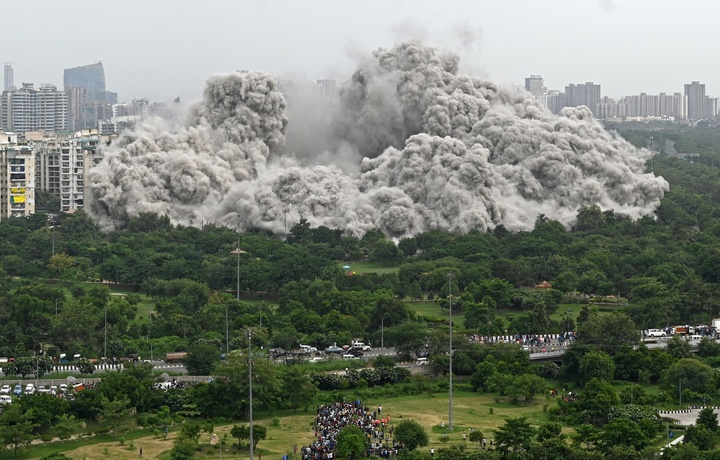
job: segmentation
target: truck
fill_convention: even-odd
[[[187,352],[176,352],[172,353],[167,353],[166,356],[165,361],[169,363],[181,361],[187,357]]]
[[[694,327],[685,325],[687,326],[674,326],[673,331],[674,335],[690,335],[694,334]]]

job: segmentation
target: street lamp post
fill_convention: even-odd
[[[237,258],[237,267],[236,290],[236,300],[239,301],[240,285],[240,255],[247,253],[240,248],[240,235],[238,234],[237,248],[230,253],[232,254],[236,254]],[[225,308],[225,313],[226,319],[225,324],[226,328],[226,356],[229,352],[229,323],[228,310],[228,306],[226,303]]]
[[[252,360],[251,351],[252,347],[251,342],[251,329],[248,329],[248,357],[249,379],[249,440],[250,460],[253,460],[254,455],[253,436],[253,412],[252,414],[253,407],[252,384]]]
[[[384,349],[384,317],[385,316],[381,317],[381,349]]]
[[[449,303],[449,420],[448,429],[453,430],[453,409],[452,405],[453,385],[453,366],[452,361],[453,357],[452,336],[453,327],[452,320],[452,288],[453,274],[448,272],[448,283],[449,293],[448,297]]]
[[[105,305],[104,312],[104,356],[106,362],[107,360],[107,305]]]

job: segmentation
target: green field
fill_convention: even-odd
[[[347,271],[351,271],[357,274],[372,273],[384,274],[391,273],[396,273],[399,269],[399,265],[389,265],[377,262],[359,261],[354,261],[342,262],[338,262],[340,267],[347,266],[351,268]]]
[[[429,318],[436,318],[448,320],[449,318],[449,310],[444,310],[441,312],[440,306],[432,301],[409,301],[405,302],[408,307],[417,314]],[[453,314],[453,324],[462,324],[465,315],[457,312]]]
[[[544,409],[544,405],[551,405],[555,402],[539,396],[534,403],[523,405],[513,405],[494,401],[494,395],[474,393],[456,389],[453,398],[453,424],[456,429],[451,432],[441,425],[447,425],[449,414],[449,401],[447,393],[440,393],[382,399],[373,398],[362,402],[369,407],[383,406],[383,415],[389,416],[391,425],[406,419],[416,420],[425,427],[430,436],[430,446],[437,448],[463,444],[462,431],[472,428],[492,436],[491,430],[503,425],[505,418],[522,416],[527,417],[532,424],[538,425],[547,419]],[[37,459],[52,452],[62,452],[69,457],[91,460],[111,458],[122,460],[139,458],[139,448],[143,447],[143,458],[167,459],[178,429],[174,427],[167,439],[153,435],[147,431],[127,433],[123,444],[107,435],[95,437],[87,437],[72,441],[35,445],[29,450],[21,450],[17,458]],[[301,447],[311,441],[314,434],[312,426],[314,411],[295,414],[289,411],[279,411],[274,414],[258,413],[255,422],[267,426],[268,438],[259,442],[256,452],[269,459],[279,459],[285,454],[292,454],[293,446]],[[222,455],[226,459],[248,459],[247,449],[239,452],[231,445],[237,441],[228,435],[233,424],[224,424],[215,428],[214,432],[226,442]],[[209,434],[204,434],[199,441],[203,451],[200,457],[219,457],[217,447],[209,447]],[[11,450],[0,453],[0,459],[12,458]],[[440,441],[445,432],[448,442]],[[467,447],[472,450],[476,447],[467,442]]]

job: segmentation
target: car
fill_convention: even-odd
[[[665,331],[661,329],[648,329],[646,333],[647,338],[648,337],[665,337],[666,335]]]
[[[68,385],[64,383],[59,385],[59,391],[63,393],[67,392],[68,386]]]
[[[50,393],[50,388],[43,385],[41,385],[37,388],[37,392],[40,393],[46,393],[44,394]]]
[[[34,384],[30,383],[25,387],[24,394],[28,395],[32,395],[35,394],[36,390]]]
[[[16,384],[13,390],[13,392],[16,396],[20,396],[22,394],[23,390],[22,385],[18,384]]]
[[[425,365],[429,364],[428,360],[429,359],[425,357],[421,357],[416,359],[416,365]]]
[[[8,395],[0,395],[0,405],[12,404],[12,397]]]
[[[5,395],[10,394],[12,390],[10,386],[8,385],[3,385],[1,389],[0,387],[0,394],[4,394]]]
[[[330,354],[340,354],[344,353],[344,349],[341,347],[336,346],[338,345],[333,344],[325,349],[325,353]]]
[[[359,357],[364,355],[363,349],[360,347],[351,347],[346,353],[346,354],[350,354],[356,357]]]
[[[358,359],[355,355],[351,354],[347,353],[349,354],[343,354],[342,357],[344,359]]]
[[[317,352],[317,348],[312,346],[300,344],[299,347],[302,352],[308,353],[312,353]]]
[[[311,363],[315,363],[322,362],[324,358],[315,356],[308,359],[308,362]]]
[[[58,393],[58,387],[56,385],[52,385],[50,388],[50,393],[54,395]]]

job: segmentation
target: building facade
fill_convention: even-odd
[[[18,144],[16,133],[0,132],[0,219],[12,217],[23,217],[35,213],[35,156],[31,146]]]
[[[96,164],[95,160],[97,147],[101,140],[97,130],[79,131],[72,135],[59,136],[55,138],[46,138],[34,144],[36,159],[36,183],[39,190],[47,192],[60,198],[60,211],[65,212],[73,212],[84,207],[86,175],[90,167]],[[86,161],[88,157],[92,158],[91,162]]]
[[[39,88],[35,88],[32,83],[23,83],[22,87],[14,91],[3,91],[0,112],[0,118],[1,128],[7,131],[22,134],[28,131],[42,131],[55,132],[67,130],[67,111],[68,99],[66,93],[58,90],[54,85],[44,84]]]
[[[541,75],[532,75],[528,78],[525,78],[525,89],[530,93],[539,101],[546,104],[545,97],[547,90],[544,85],[544,81]]]

